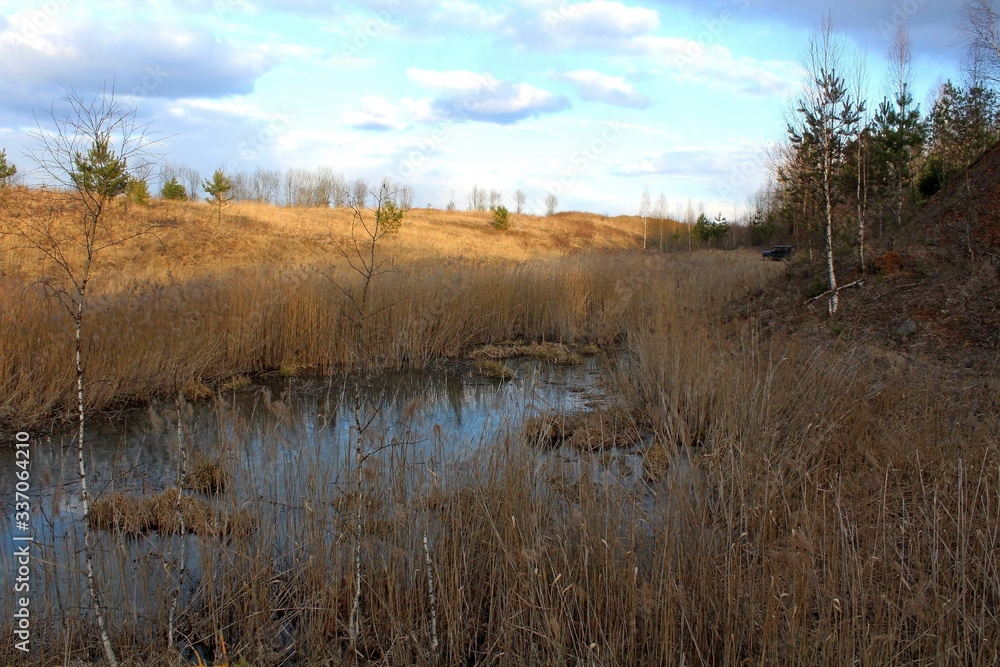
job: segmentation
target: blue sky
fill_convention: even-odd
[[[672,212],[692,204],[729,215],[762,183],[766,169],[765,147],[785,137],[783,114],[801,86],[800,58],[809,36],[828,9],[850,49],[867,52],[871,91],[880,97],[894,26],[905,20],[912,38],[916,97],[924,103],[941,80],[959,77],[961,0],[821,1],[733,0],[509,0],[503,3],[471,0],[358,0],[332,3],[315,0],[121,0],[0,2],[0,145],[24,173],[32,167],[23,156],[27,134],[61,96],[61,85],[89,95],[106,81],[164,138],[157,149],[167,160],[196,168],[206,177],[217,167],[239,170],[330,167],[351,179],[390,176],[415,188],[417,205],[444,207],[452,196],[463,209],[472,185],[501,190],[509,207],[518,188],[539,211],[547,193],[557,194],[560,209],[635,215],[646,187],[655,200],[662,191]]]

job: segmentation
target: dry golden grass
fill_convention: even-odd
[[[738,253],[701,253],[678,257],[595,253],[537,261],[495,261],[481,266],[411,261],[376,288],[376,303],[386,307],[367,348],[376,366],[419,366],[429,360],[515,339],[623,344],[627,358],[612,382],[624,408],[569,419],[547,414],[455,465],[435,470],[393,448],[365,467],[361,532],[355,532],[356,498],[340,480],[353,478],[347,458],[323,465],[305,446],[280,469],[265,464],[241,484],[255,490],[247,504],[221,497],[222,511],[246,539],[236,548],[215,530],[199,538],[197,589],[184,596],[183,629],[188,642],[221,657],[217,639],[223,632],[230,653],[254,664],[487,665],[994,665],[1000,663],[1000,405],[995,378],[972,378],[890,350],[762,337],[754,321],[724,322],[722,306],[765,280],[775,266]],[[129,389],[272,367],[291,357],[333,368],[350,366],[350,329],[338,318],[339,303],[323,278],[299,269],[235,269],[204,280],[165,286],[138,309],[124,296],[102,302],[93,316],[104,328],[136,331],[130,354],[103,337],[90,338],[93,369]],[[136,664],[161,664],[163,628],[172,583],[158,558],[136,558],[107,536],[99,567],[128,586],[109,589],[115,644]],[[79,586],[65,598],[39,590],[37,662],[48,665],[97,651]],[[67,380],[40,360],[66,358],[41,301],[0,338],[38,365],[0,364],[13,388],[32,374],[59,393]],[[362,634],[355,647],[348,635],[357,540],[362,552]],[[639,439],[655,445],[631,447],[648,470],[643,480],[594,443],[627,446]],[[41,544],[45,574],[57,579],[73,557]],[[426,558],[434,574],[439,645],[432,649]],[[570,458],[539,448],[566,443],[581,427],[585,444]],[[247,447],[253,430],[233,417],[223,425],[239,447]],[[147,355],[172,369],[157,374]],[[0,643],[1,659],[14,650]]]
[[[437,359],[457,356],[471,346],[516,339],[612,343],[622,336],[622,316],[645,287],[633,284],[632,268],[608,254],[579,254],[579,250],[635,247],[635,220],[612,220],[584,214],[566,214],[545,218],[519,217],[510,232],[496,232],[484,214],[412,210],[399,233],[385,238],[379,254],[393,260],[394,271],[376,278],[371,309],[377,315],[367,326],[369,358],[355,358],[357,332],[344,313],[351,310],[346,294],[357,294],[359,281],[337,247],[350,232],[351,214],[345,210],[280,208],[260,205],[235,206],[218,225],[206,205],[157,201],[149,208],[132,207],[120,223],[131,228],[155,227],[154,232],[99,255],[89,289],[83,336],[88,379],[87,404],[91,410],[182,390],[191,399],[210,396],[212,385],[249,373],[278,369],[290,376],[308,369],[420,368]],[[17,237],[0,236],[0,383],[7,389],[0,398],[0,422],[27,426],[54,415],[66,414],[72,404],[72,323],[66,311],[37,281],[65,286],[56,267],[18,245]],[[6,191],[0,219],[45,219],[57,232],[72,221],[73,207],[48,192]]]

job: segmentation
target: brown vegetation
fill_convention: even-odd
[[[256,526],[237,547],[211,532],[199,538],[197,589],[184,599],[184,641],[218,657],[221,635],[230,651],[254,664],[491,665],[997,664],[1000,659],[1000,528],[997,487],[1000,399],[995,375],[964,376],[940,360],[876,341],[802,337],[770,322],[764,330],[754,307],[724,318],[723,306],[762,286],[783,266],[738,253],[698,253],[680,257],[633,253],[596,253],[532,262],[467,265],[409,260],[376,291],[384,310],[368,350],[380,367],[419,366],[436,357],[515,340],[618,342],[627,356],[612,382],[622,406],[567,420],[549,414],[525,429],[512,423],[506,438],[451,467],[411,459],[391,447],[365,464],[362,534],[354,532],[355,498],[340,480],[351,479],[350,461],[322,465],[306,446],[279,469],[270,458],[240,485],[261,490],[242,506],[228,490],[222,510],[244,509]],[[92,369],[129,395],[147,395],[174,378],[213,377],[275,366],[292,357],[335,369],[345,359],[336,298],[307,268],[240,268],[155,286],[155,296],[133,306],[142,291],[109,293],[95,315],[100,331],[135,330],[127,352],[108,336],[90,335]],[[103,543],[102,571],[126,585],[113,590],[114,637],[123,654],[137,663],[159,664],[170,580],[157,559],[134,559],[109,536]],[[58,395],[62,391],[60,343],[41,301],[28,297],[19,332],[9,328],[0,339],[16,360],[40,359],[5,378],[28,406],[26,375],[33,373]],[[43,665],[93,653],[95,644],[79,602],[42,589],[37,600],[37,657]],[[353,597],[357,538],[363,557],[361,637],[353,653],[346,629]],[[437,649],[432,647],[426,559],[434,570]],[[607,444],[645,458],[644,475],[604,449]],[[55,579],[70,556],[45,552],[39,566]],[[560,457],[537,446],[565,444],[580,432],[583,445]],[[248,430],[235,419],[226,425],[237,447],[247,447]],[[786,304],[794,316],[808,308],[795,291]],[[281,474],[279,498],[266,483]]]

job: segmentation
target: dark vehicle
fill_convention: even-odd
[[[774,261],[781,261],[790,257],[794,251],[794,247],[789,245],[777,245],[772,247],[772,249],[767,251],[763,251],[762,256],[765,259],[770,259]]]

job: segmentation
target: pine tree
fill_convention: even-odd
[[[176,177],[165,183],[161,191],[161,196],[167,200],[185,201],[189,198],[185,186],[179,183]]]
[[[16,166],[12,164],[8,164],[6,156],[5,150],[0,150],[0,188],[5,187],[9,184],[12,178],[17,172]]]
[[[209,196],[211,204],[217,208],[218,212],[218,221],[221,225],[221,217],[222,209],[231,202],[233,198],[230,194],[233,188],[232,182],[225,174],[222,169],[216,169],[211,180],[205,180],[202,187]]]
[[[912,163],[914,157],[923,145],[925,140],[925,129],[918,106],[914,105],[908,87],[904,86],[894,101],[885,98],[874,115],[873,142],[875,163],[884,166],[882,187],[893,193],[893,207],[895,228],[899,228],[901,223],[904,194],[912,185],[914,178]]]

